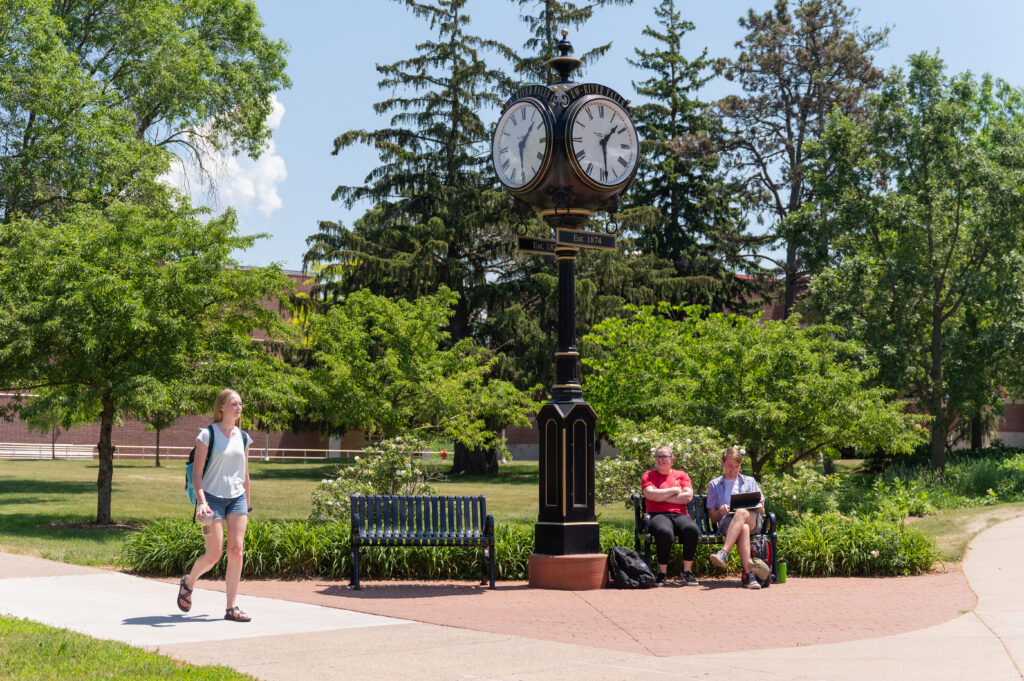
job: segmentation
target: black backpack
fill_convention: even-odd
[[[622,547],[612,547],[609,553],[609,570],[611,578],[610,586],[623,589],[633,589],[648,588],[654,586],[655,580],[654,574],[638,552]]]
[[[751,558],[759,558],[771,568],[773,564],[772,546],[767,536],[761,534],[750,537],[751,553]],[[757,579],[762,588],[766,588],[770,586],[772,581],[772,576],[770,573],[765,580]]]

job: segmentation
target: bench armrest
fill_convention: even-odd
[[[650,514],[646,512],[643,495],[638,494],[634,494],[630,497],[634,507],[635,523],[635,533],[640,536],[646,535],[649,531],[650,523]]]
[[[774,512],[765,512],[762,530],[762,534],[769,534],[777,529],[777,521]]]
[[[495,523],[493,515],[488,514],[485,519],[483,530],[483,535],[485,536],[494,537],[495,533]]]
[[[361,516],[357,513],[351,513],[351,534],[356,535],[360,534],[362,526]]]

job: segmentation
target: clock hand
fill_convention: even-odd
[[[529,128],[519,141],[518,143],[520,160],[520,167],[524,169],[524,152],[526,141],[530,134],[536,122],[531,121]]]
[[[618,130],[618,125],[616,125],[605,135],[600,139],[599,144],[601,147],[603,155],[605,178],[608,174],[607,163],[607,145],[611,136]]]

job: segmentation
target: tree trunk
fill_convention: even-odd
[[[156,437],[155,465],[155,467],[160,467],[160,437],[161,429],[155,429]]]
[[[932,364],[930,374],[931,402],[929,406],[933,421],[931,425],[930,457],[932,470],[937,472],[944,477],[946,439],[948,428],[943,399],[944,391],[942,361],[943,357],[942,346],[942,309],[938,303],[934,303],[931,331],[931,356]],[[940,291],[936,291],[935,300],[940,300]]]
[[[111,504],[113,461],[112,428],[114,420],[114,406],[109,396],[105,396],[102,400],[102,408],[100,416],[100,437],[97,447],[99,459],[97,482],[98,493],[97,498],[97,513],[96,524],[101,525],[111,524]]]
[[[796,250],[794,246],[788,244],[787,249],[786,269],[784,273],[783,319],[788,319],[796,302],[798,281],[797,278],[797,261]]]
[[[758,457],[756,453],[749,456],[751,463],[752,475],[757,481],[761,481],[761,475],[764,463],[766,463],[768,457]]]
[[[971,446],[971,450],[977,450],[983,448],[983,441],[985,433],[983,419],[980,413],[971,418],[970,428]]]
[[[480,448],[470,449],[460,443],[456,443],[454,449],[453,464],[451,474],[464,474],[491,477],[496,476],[498,472],[498,463],[497,450]]]

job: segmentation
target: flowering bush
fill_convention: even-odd
[[[675,458],[673,468],[684,471],[690,476],[695,494],[703,494],[711,480],[721,474],[721,454],[728,445],[717,432],[709,427],[670,425],[657,419],[642,425],[625,420],[617,420],[610,430],[610,440],[621,452],[619,457],[598,461],[595,468],[595,496],[597,503],[630,503],[631,494],[640,493],[640,479],[644,472],[652,468],[654,450],[667,444],[673,448]]]
[[[426,444],[416,437],[399,437],[370,444],[363,449],[363,455],[356,457],[353,465],[339,468],[337,478],[322,480],[312,491],[312,508],[310,521],[348,521],[350,510],[350,494],[373,494],[404,495],[437,494],[430,482],[444,477],[434,469],[423,466],[417,458],[419,453],[426,450]]]
[[[843,481],[838,475],[826,476],[808,467],[796,469],[795,475],[781,474],[763,477],[761,484],[766,500],[766,509],[775,513],[778,523],[783,524],[806,513],[820,514],[840,511],[840,498],[843,492]]]

